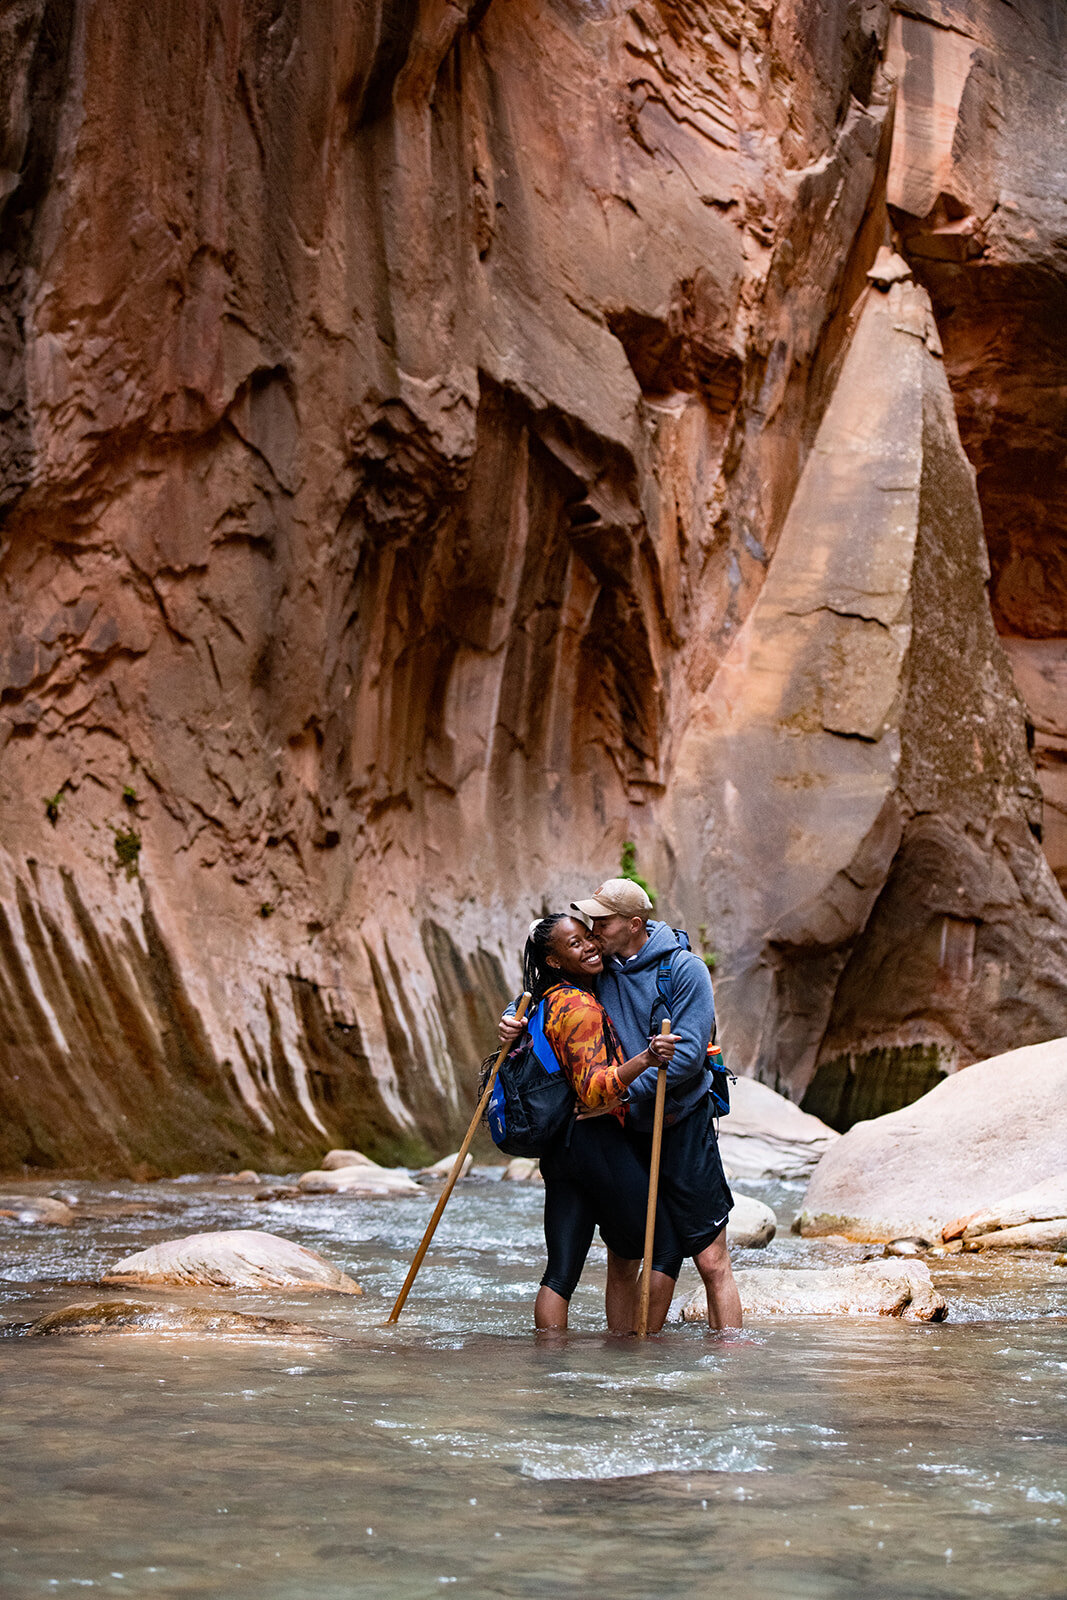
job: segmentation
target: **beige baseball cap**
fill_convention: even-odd
[[[605,881],[595,892],[594,897],[571,903],[571,908],[587,919],[604,918],[614,914],[629,918],[637,916],[646,917],[653,911],[653,904],[645,890],[631,879],[615,878]]]

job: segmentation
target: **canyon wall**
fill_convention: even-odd
[[[529,917],[611,876],[629,839],[669,914],[714,956],[724,1038],[733,1063],[842,1121],[902,1102],[960,1062],[1067,1030],[1067,907],[1040,848],[1041,804],[1021,705],[990,617],[982,513],[990,529],[997,622],[1013,627],[1011,561],[1056,591],[1056,508],[1035,476],[1045,543],[1024,549],[1004,460],[981,455],[988,405],[1011,411],[1037,347],[1004,344],[992,403],[953,316],[980,330],[1010,278],[981,298],[969,256],[954,280],[928,264],[960,139],[944,135],[913,28],[959,39],[953,19],[861,0],[743,4],[739,0],[205,1],[197,6],[17,0],[0,17],[2,255],[0,509],[0,1167],[144,1172],[301,1162],[335,1141],[389,1157],[448,1147],[464,1123]],[[992,2],[953,128],[980,123],[991,186],[1018,155],[991,111],[1013,72],[1052,118],[1058,83],[997,36]],[[1056,279],[1057,221],[1040,198],[1041,235],[1014,222],[1004,235]]]

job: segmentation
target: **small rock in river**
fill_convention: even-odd
[[[194,1235],[155,1245],[122,1260],[102,1279],[105,1283],[191,1285],[231,1289],[262,1289],[291,1288],[363,1294],[356,1282],[317,1254],[291,1241],[257,1230],[231,1230]]]
[[[999,1229],[973,1237],[968,1234],[964,1239],[964,1248],[969,1251],[985,1251],[997,1249],[1055,1250],[1059,1251],[1067,1248],[1067,1217],[1042,1221],[1037,1221],[1018,1226]]]
[[[258,1174],[250,1169],[246,1169],[234,1174],[221,1174],[218,1181],[235,1184],[259,1184],[261,1180]]]
[[[351,1194],[369,1197],[389,1197],[406,1194],[420,1194],[425,1193],[407,1173],[400,1170],[367,1166],[356,1166],[308,1172],[302,1175],[298,1181],[299,1189],[305,1193],[328,1194]]]
[[[944,1237],[949,1238],[959,1227],[965,1242],[1004,1230],[1016,1230],[1036,1224],[1061,1224],[1063,1231],[1067,1233],[1067,1171],[1056,1174],[1025,1190],[1014,1192],[990,1207],[975,1213],[946,1230]],[[1059,1248],[1057,1244],[1036,1246],[1040,1248]],[[1055,1227],[1046,1230],[1055,1238]],[[984,1240],[983,1244],[992,1244],[992,1240]]]
[[[254,1334],[294,1335],[329,1338],[323,1331],[286,1319],[200,1307],[173,1307],[124,1301],[110,1301],[95,1303],[78,1303],[46,1314],[20,1331],[28,1337],[122,1333]]]
[[[0,1217],[21,1222],[68,1226],[74,1221],[74,1212],[64,1201],[42,1195],[10,1194],[0,1194]]]
[[[916,1237],[900,1238],[889,1241],[884,1248],[884,1256],[889,1257],[900,1257],[913,1258],[923,1255],[929,1246],[929,1241],[917,1236]]]
[[[454,1152],[430,1166],[420,1169],[419,1176],[434,1179],[447,1179],[450,1175],[459,1152]],[[460,1177],[465,1177],[473,1164],[473,1157],[469,1152],[465,1157]]]
[[[330,1151],[323,1157],[320,1170],[329,1171],[347,1167],[364,1166],[377,1170],[381,1170],[376,1163],[361,1153],[353,1150],[343,1149],[335,1149]]]
[[[514,1182],[531,1182],[536,1183],[543,1182],[537,1158],[529,1158],[515,1157],[510,1161],[503,1174],[503,1181]]]
[[[772,1208],[757,1200],[733,1191],[734,1205],[727,1222],[727,1240],[729,1245],[738,1248],[763,1248],[774,1238],[777,1228],[777,1218]]]

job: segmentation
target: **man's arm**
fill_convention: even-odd
[[[678,1088],[701,1072],[706,1064],[707,1047],[714,1025],[714,1000],[709,972],[704,962],[689,951],[674,957],[672,972],[671,1031],[681,1039],[667,1070],[667,1089]],[[631,1088],[631,1094],[655,1093],[656,1072],[650,1069],[642,1073]]]

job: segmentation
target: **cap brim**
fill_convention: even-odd
[[[586,920],[608,917],[617,914],[612,909],[604,905],[595,899],[590,899],[577,902],[571,902],[571,909],[577,912]]]

